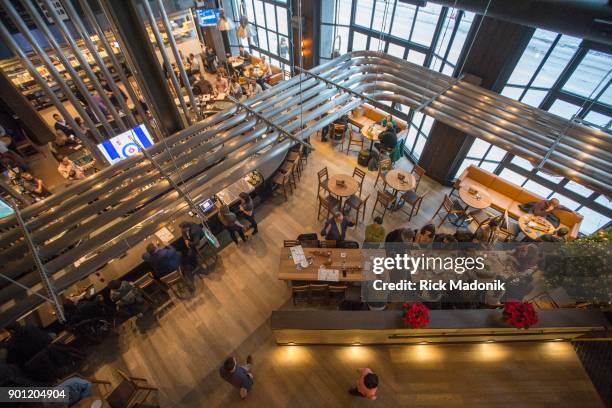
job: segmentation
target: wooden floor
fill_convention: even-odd
[[[316,172],[327,164],[330,175],[341,173],[351,174],[356,162],[355,154],[347,156],[330,149],[329,145],[312,140],[317,150],[310,156],[306,171],[295,192],[286,203],[280,194],[258,208],[259,233],[244,244],[227,246],[223,249],[218,270],[198,284],[197,294],[193,299],[177,301],[160,319],[144,331],[129,322],[120,328],[120,333],[104,342],[89,359],[84,374],[113,381],[117,379],[115,368],[127,370],[134,375],[144,377],[161,389],[159,401],[163,407],[226,407],[237,403],[255,407],[323,407],[358,406],[369,403],[347,395],[347,390],[354,382],[356,368],[369,366],[379,373],[381,380],[379,406],[546,406],[602,406],[571,345],[562,343],[395,346],[391,347],[321,347],[275,346],[269,326],[270,312],[288,302],[289,290],[286,283],[277,279],[278,256],[283,239],[293,239],[301,232],[319,232],[322,223],[316,220]],[[255,357],[255,385],[247,400],[241,403],[237,391],[218,377],[218,367],[230,353],[244,360],[249,353]],[[432,190],[412,225],[416,228],[427,222],[441,201],[445,189],[425,178],[419,190]],[[385,218],[385,225],[389,230],[406,224],[407,215],[395,213]],[[359,225],[348,233],[348,238],[362,241],[364,225]],[[363,192],[376,194],[372,186],[376,175],[369,172]],[[365,223],[370,222],[371,199]],[[410,169],[408,161],[399,164]]]

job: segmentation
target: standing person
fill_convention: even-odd
[[[200,66],[199,59],[192,53],[190,53],[188,57],[189,68],[189,72],[190,76],[192,76],[196,74],[200,74]]]
[[[245,192],[241,192],[239,195],[240,201],[240,205],[239,209],[242,214],[250,223],[249,228],[253,228],[253,234],[258,234],[258,228],[257,223],[254,216],[254,206],[253,201],[249,194]]]
[[[325,223],[321,231],[321,235],[325,237],[326,240],[340,241],[344,241],[346,237],[346,229],[355,225],[355,223],[344,217],[345,216],[339,211],[334,214],[334,217],[328,219]]]
[[[210,73],[215,73],[217,70],[217,57],[215,52],[213,48],[211,47],[206,47],[205,52],[205,69]]]
[[[242,224],[238,222],[236,215],[232,213],[227,205],[221,207],[219,214],[219,220],[228,231],[233,241],[238,245],[238,240],[236,236],[236,232],[240,236],[243,242],[246,242],[247,239],[244,233],[244,228]]]
[[[171,244],[163,247],[156,243],[149,243],[146,249],[146,252],[142,255],[142,259],[153,269],[154,276],[159,279],[178,269],[181,263],[181,253],[177,251]]]
[[[192,268],[196,268],[198,264],[198,259],[197,248],[200,242],[204,235],[202,226],[201,224],[188,221],[183,221],[180,225],[182,236],[185,246],[187,247],[188,253],[187,259],[189,264]]]
[[[246,360],[246,365],[238,366],[235,357],[228,357],[219,371],[221,378],[232,385],[239,390],[241,398],[245,399],[253,384],[253,376],[251,372],[253,361],[252,357],[250,354]]]
[[[358,396],[366,398],[370,400],[377,400],[377,389],[379,382],[378,376],[369,368],[360,368],[356,370],[358,371],[359,377],[357,380],[356,386],[349,389],[349,393],[352,395]]]
[[[382,226],[383,220],[381,216],[376,216],[373,221],[373,223],[366,226],[365,230],[365,234],[364,243],[370,242],[371,243],[377,243],[384,242],[386,232],[384,227]]]
[[[54,120],[55,120],[54,129],[63,133],[66,137],[70,137],[74,138],[75,137],[75,133],[73,129],[68,125],[67,125],[65,120],[60,114],[56,113],[52,115]]]

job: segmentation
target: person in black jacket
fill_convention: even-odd
[[[375,143],[375,146],[378,151],[382,148],[389,150],[393,150],[397,143],[397,135],[392,123],[388,123],[386,129],[382,131],[379,135],[379,143]]]
[[[326,240],[344,241],[346,237],[346,229],[355,225],[355,223],[351,221],[347,218],[340,212],[336,212],[333,217],[328,219],[325,223],[323,228],[321,231],[321,235],[325,237]]]

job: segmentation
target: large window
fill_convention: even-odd
[[[257,57],[266,56],[272,64],[279,66],[285,70],[289,70],[292,49],[291,45],[290,14],[289,7],[286,0],[223,0],[226,9],[231,8],[236,26],[244,12],[254,31],[255,35],[247,39],[236,39],[239,43],[249,48],[251,53]],[[240,44],[232,44],[234,48]]]
[[[465,42],[474,17],[473,13],[456,10],[430,2],[424,7],[393,0],[323,0],[321,14],[320,60],[326,60],[334,58],[349,51],[364,50],[381,51],[416,64],[434,69],[452,76]],[[432,118],[423,115],[403,106],[393,106],[408,114],[410,121],[406,143],[406,152],[412,160],[418,160],[421,154],[433,122]]]
[[[575,120],[607,132],[611,132],[612,118],[612,50],[603,50],[590,43],[568,36],[537,29],[512,73],[502,94],[555,114],[569,120]],[[558,197],[563,205],[582,214],[584,218],[581,228],[581,233],[588,234],[610,224],[612,217],[612,206],[608,198],[566,178],[539,171],[528,161],[510,154],[484,141],[476,139],[456,174],[460,174],[466,167],[472,164],[479,166],[546,198]]]

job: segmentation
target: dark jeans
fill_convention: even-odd
[[[257,223],[254,216],[256,214],[252,213],[253,214],[249,215],[243,213],[244,218],[250,222],[250,226],[253,228],[253,232],[256,233],[258,232],[258,228]]]
[[[356,396],[363,397],[365,396],[363,395],[358,391],[357,387],[353,387],[349,389],[349,394]]]
[[[243,228],[236,225],[232,226],[226,228],[229,232],[232,239],[237,245],[238,241],[238,240],[236,236],[236,231],[241,238],[243,242],[246,242],[246,236],[245,236]]]

